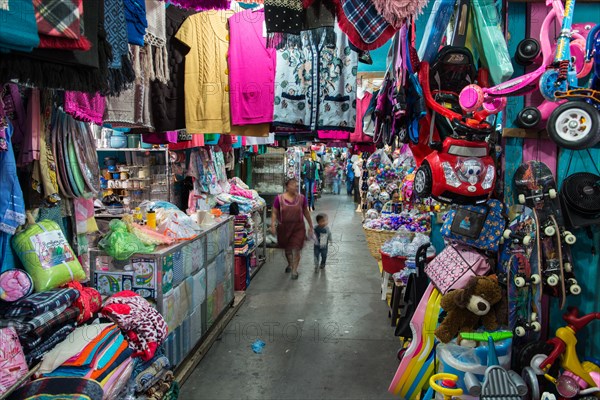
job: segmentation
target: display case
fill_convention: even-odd
[[[283,148],[268,148],[267,153],[256,155],[253,161],[252,174],[252,181],[255,189],[265,200],[273,198],[284,191],[284,184],[286,177],[286,154]]]
[[[105,297],[123,290],[132,290],[151,302],[164,317],[169,327],[169,335],[165,342],[165,350],[173,366],[180,364],[191,350],[201,341],[208,330],[233,301],[234,289],[233,218],[226,218],[210,227],[192,240],[158,248],[151,254],[136,254],[126,261],[116,261],[99,249],[90,249],[90,266],[93,286]]]

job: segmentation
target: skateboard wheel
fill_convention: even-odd
[[[559,277],[555,274],[551,274],[547,279],[547,284],[550,286],[557,286],[559,282]]]
[[[527,235],[523,238],[523,243],[526,247],[527,246],[531,243],[531,236]]]
[[[526,332],[526,330],[525,328],[521,326],[517,326],[514,331],[515,333],[518,337],[522,337],[525,336]]]
[[[552,226],[547,226],[544,230],[545,235],[550,236],[554,236],[556,232],[556,229]]]
[[[567,282],[569,289],[570,293],[574,295],[578,295],[580,294],[582,290],[580,286],[578,284],[577,280],[573,278],[571,278],[567,280]]]
[[[526,283],[525,279],[522,277],[516,277],[514,280],[515,285],[520,288],[524,287]]]
[[[576,237],[572,234],[569,232],[567,232],[565,236],[565,242],[570,245],[572,245],[576,243]]]
[[[548,194],[551,199],[555,199],[557,196],[557,191],[554,189],[550,189],[548,193]]]
[[[573,269],[571,263],[567,262],[565,262],[563,266],[565,272],[572,272]]]
[[[541,330],[541,324],[539,322],[535,321],[531,323],[531,327],[534,332],[540,332]]]
[[[509,229],[505,230],[503,234],[503,238],[508,239],[510,239],[512,233],[511,230],[507,230]]]
[[[531,319],[530,317],[531,322],[533,322],[537,321],[537,313],[533,312],[531,314]]]
[[[524,194],[519,194],[518,197],[518,201],[520,204],[524,204],[526,203],[526,199]]]
[[[541,282],[541,278],[540,275],[536,274],[532,274],[530,278],[532,283],[537,285],[538,284]]]

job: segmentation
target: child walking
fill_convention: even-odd
[[[328,245],[332,240],[331,232],[328,226],[328,218],[326,214],[321,213],[316,216],[317,225],[314,228],[314,249],[315,271],[316,273],[319,269],[324,269],[326,264],[328,251]]]

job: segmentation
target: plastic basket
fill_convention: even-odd
[[[405,268],[405,264],[407,257],[399,256],[393,257],[384,252],[380,250],[381,261],[383,270],[391,274],[397,273]]]

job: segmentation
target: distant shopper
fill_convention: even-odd
[[[307,154],[304,161],[302,165],[302,176],[304,180],[305,190],[306,196],[308,199],[308,205],[310,209],[314,211],[314,197],[315,183],[319,178],[318,165],[312,158],[310,154]]]
[[[384,204],[381,213],[384,214],[400,214],[402,211],[402,203],[400,200],[400,193],[398,189],[392,191],[390,200]]]
[[[317,225],[314,229],[315,238],[314,239],[314,260],[315,272],[318,272],[319,268],[324,269],[326,265],[328,250],[328,246],[332,239],[331,232],[328,226],[328,215],[320,213],[316,216]]]
[[[353,163],[351,159],[348,159],[346,167],[346,181],[347,195],[352,197],[354,185],[354,176]]]
[[[272,210],[271,225],[271,233],[276,234],[279,247],[284,249],[288,265],[284,271],[287,273],[291,272],[291,279],[298,279],[298,267],[300,262],[301,252],[307,235],[304,220],[308,221],[311,233],[313,229],[313,224],[306,197],[302,195],[298,192],[298,182],[294,179],[289,179],[285,185],[286,191],[275,198]]]
[[[360,186],[360,182],[362,175],[362,168],[363,160],[356,155],[353,155],[352,158],[353,163],[354,181],[354,202],[357,207],[356,212],[362,212],[361,205],[362,200],[361,197]]]

